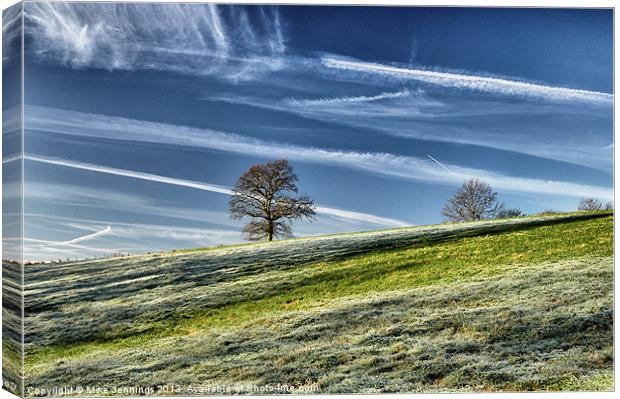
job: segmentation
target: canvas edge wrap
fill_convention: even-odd
[[[2,16],[3,20],[3,79],[2,84],[3,108],[2,129],[3,157],[2,170],[3,174],[2,191],[3,210],[2,219],[2,255],[3,261],[2,272],[2,323],[3,343],[2,347],[3,365],[2,369],[3,389],[19,396],[24,396],[24,356],[23,323],[24,309],[23,286],[24,260],[23,247],[24,225],[24,191],[23,187],[24,175],[23,95],[23,3],[21,2],[3,10]]]

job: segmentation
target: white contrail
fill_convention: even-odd
[[[359,72],[373,73],[408,79],[411,79],[447,87],[462,89],[468,89],[487,93],[543,99],[558,101],[573,101],[609,105],[613,104],[613,95],[608,93],[530,83],[521,81],[490,77],[443,72],[429,70],[405,68],[374,63],[326,57],[322,59],[323,64],[329,68]]]
[[[400,227],[411,226],[412,224],[398,219],[386,218],[370,214],[345,210],[322,206],[316,206],[316,212],[349,220],[356,221],[365,222],[393,227]]]
[[[102,173],[144,180],[185,187],[229,195],[232,195],[233,190],[228,187],[189,180],[176,178],[122,169],[114,168],[92,164],[49,157],[26,155],[25,159],[31,161]],[[317,212],[327,215],[334,216],[353,221],[363,221],[371,223],[395,227],[409,226],[411,223],[395,219],[386,218],[366,213],[349,211],[336,208],[321,206],[317,206]]]
[[[399,99],[405,97],[411,96],[412,92],[407,89],[395,92],[383,92],[377,95],[371,96],[336,97],[309,99],[298,99],[290,98],[285,100],[286,103],[293,105],[311,106],[314,105],[329,105],[345,103],[364,103],[384,100]]]
[[[458,174],[450,169],[430,155],[431,154],[426,154],[427,156],[442,168],[451,173],[457,176],[462,177],[463,177],[462,175]]]
[[[111,253],[120,250],[120,248],[102,248],[90,247],[78,244],[37,239],[34,238],[24,237],[24,246],[29,248],[29,251],[23,251],[31,256],[36,252],[33,252],[42,250],[54,252],[72,252],[77,250],[90,251],[105,253]]]
[[[22,159],[21,153],[17,155],[5,158],[2,160],[2,164],[7,164],[14,161]]]
[[[128,170],[109,167],[74,161],[68,161],[63,159],[26,155],[24,158],[31,161],[68,167],[96,172],[105,173],[113,175],[136,178],[143,180],[156,182],[173,185],[188,187],[197,189],[231,195],[233,191],[226,187],[189,180],[168,177],[152,174]]]
[[[366,173],[383,175],[410,180],[432,182],[436,184],[445,184],[462,183],[463,176],[477,176],[496,188],[531,193],[560,195],[574,197],[596,197],[608,199],[613,197],[613,189],[560,181],[552,181],[503,175],[486,170],[462,167],[457,165],[449,165],[452,170],[460,174],[456,175],[430,165],[422,158],[386,153],[360,152],[312,147],[266,141],[236,134],[179,125],[166,124],[104,115],[29,106],[29,128],[52,133],[57,133],[102,139],[126,140],[197,147],[265,158],[284,158],[295,161],[344,167]],[[166,183],[170,178],[138,172],[109,169],[110,173],[124,175],[131,172],[131,176]],[[98,171],[100,166],[80,163],[79,168]],[[205,185],[205,183],[186,181],[185,186]],[[228,194],[231,189],[219,187],[223,192]]]
[[[111,226],[106,226],[105,228],[99,231],[97,231],[93,233],[78,237],[71,240],[59,243],[60,244],[75,244],[84,241],[89,240],[105,235],[109,234],[113,231],[112,230]]]

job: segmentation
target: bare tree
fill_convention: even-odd
[[[444,217],[450,221],[471,221],[492,218],[494,218],[502,206],[497,202],[497,193],[492,189],[490,185],[477,179],[473,178],[466,181],[462,185],[453,196],[449,198],[441,212]]]
[[[561,213],[561,212],[553,210],[548,208],[537,214],[537,215],[541,216],[545,216],[554,215]]]
[[[606,203],[604,207],[604,210],[614,210],[614,205],[612,201],[610,201]]]
[[[582,198],[579,203],[578,208],[579,211],[593,211],[600,210],[604,209],[602,204],[599,200],[592,198]]]
[[[234,187],[232,196],[229,202],[229,212],[231,217],[236,220],[244,218],[251,218],[243,229],[244,238],[254,241],[264,239],[271,241],[275,238],[286,238],[292,236],[291,221],[302,219],[314,220],[315,208],[313,201],[307,195],[294,196],[298,191],[296,184],[298,178],[287,160],[282,159],[252,166],[249,170],[241,176]]]
[[[507,208],[503,205],[505,204],[500,204],[497,209],[495,214],[494,217],[498,219],[511,218],[520,217],[525,216],[524,212],[517,208]]]

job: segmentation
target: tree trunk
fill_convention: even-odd
[[[274,231],[273,224],[271,223],[269,223],[267,234],[268,236],[268,241],[272,241],[273,239],[273,229]]]

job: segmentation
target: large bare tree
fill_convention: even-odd
[[[449,198],[441,212],[446,219],[452,221],[471,221],[485,219],[494,218],[503,207],[497,200],[497,193],[492,189],[490,185],[475,178],[465,181],[461,187],[457,190],[453,196]]]
[[[233,190],[232,196],[229,202],[229,213],[232,218],[238,220],[245,218],[251,219],[243,229],[243,234],[246,239],[254,241],[264,239],[271,241],[275,238],[286,238],[292,236],[291,221],[305,219],[313,220],[315,213],[313,201],[306,195],[297,196],[298,191],[297,184],[298,178],[287,160],[281,159],[253,166],[239,178]]]

